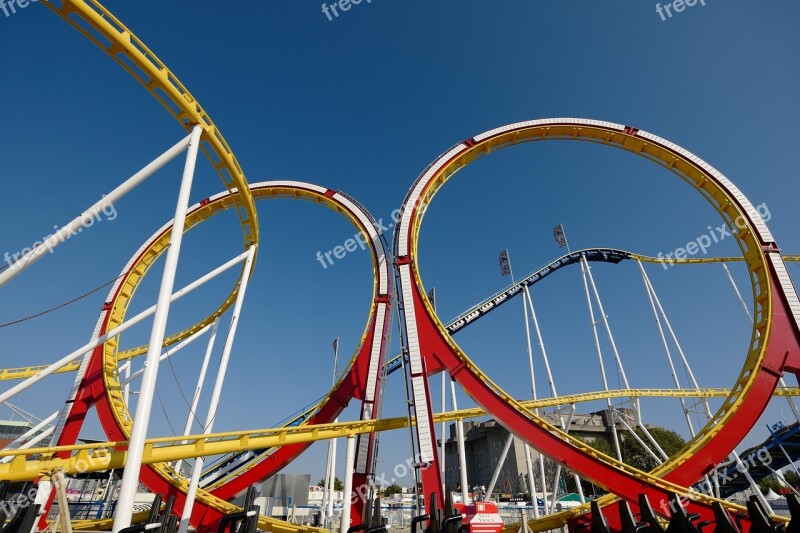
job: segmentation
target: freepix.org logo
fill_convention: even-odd
[[[662,21],[666,21],[673,17],[673,13],[678,14],[683,12],[688,7],[693,7],[699,4],[705,8],[706,0],[675,0],[664,5],[660,3],[656,4],[656,11],[661,18]]]
[[[105,220],[112,221],[116,219],[118,214],[114,205],[110,202],[102,206],[102,209],[93,216],[86,214],[81,218],[81,226],[72,233],[68,234],[66,239],[70,238],[74,235],[82,232],[84,228],[88,228],[100,222],[104,219],[101,215],[105,215]],[[50,253],[54,253],[54,247],[47,241],[55,234],[50,234],[41,238],[41,240],[34,242],[31,246],[14,253],[5,252],[3,258],[6,263],[5,267],[0,268],[1,271],[17,262],[26,258],[34,251],[44,245]],[[58,231],[59,227],[55,224],[54,230]]]
[[[373,0],[338,0],[334,2],[322,4],[322,13],[327,17],[328,21],[332,21],[337,18],[342,14],[348,12],[354,5],[358,5],[364,2],[367,4],[371,4]]]
[[[747,223],[740,215],[729,228],[728,224],[723,224],[717,227],[707,226],[708,233],[704,233],[695,239],[689,242],[683,247],[676,248],[675,250],[666,254],[659,252],[657,257],[666,271],[669,266],[674,266],[676,260],[678,261],[686,259],[699,253],[706,255],[710,248],[728,238],[747,227]],[[765,223],[771,219],[771,213],[766,204],[767,203],[763,203],[755,207],[757,211]]]
[[[4,13],[6,18],[7,18],[17,13],[17,8],[22,9],[27,8],[30,4],[38,2],[40,0],[0,0],[0,10]]]

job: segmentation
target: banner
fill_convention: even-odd
[[[566,247],[567,243],[565,234],[562,223],[553,228],[553,234],[556,241],[561,248]]]
[[[505,276],[511,274],[511,269],[508,251],[504,250],[499,254],[500,270],[501,276]]]

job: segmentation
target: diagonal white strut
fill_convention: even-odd
[[[244,298],[249,280],[249,276],[255,253],[256,246],[252,245],[249,249],[243,272],[239,290],[234,306],[231,321],[221,357],[216,380],[210,401],[205,424],[203,428],[203,433],[212,433],[223,385],[238,324]],[[197,457],[193,466],[192,475],[183,510],[179,527],[179,533],[186,533],[194,504],[204,462],[204,457]]]
[[[186,436],[190,434],[193,421],[196,417],[197,409],[202,391],[205,382],[205,378],[215,342],[220,318],[218,316],[211,327],[211,331],[201,367],[192,401],[184,428],[183,436]],[[180,474],[182,464],[182,460],[178,460],[173,468]],[[203,329],[208,330],[208,326]],[[189,441],[183,441],[184,444]]]
[[[120,199],[176,157],[190,145],[191,133],[109,193],[102,198],[80,215],[64,226],[38,246],[29,251],[12,264],[4,271],[0,273],[0,287],[1,287],[20,274],[34,263],[82,229],[85,224],[84,220],[90,220],[99,216],[107,206],[111,205]]]
[[[85,354],[91,350],[122,333],[155,313],[156,309],[154,305],[101,336],[94,339],[41,371],[4,392],[0,396],[0,403],[14,396]],[[248,252],[245,252],[232,259],[171,295],[170,301],[174,302],[193,291],[215,277],[242,262]]]
[[[587,274],[588,265],[583,255],[580,262],[584,288],[594,340],[596,350],[604,389],[605,391],[609,390],[602,354],[593,307],[588,285]],[[622,457],[616,425],[616,418],[615,411],[610,398],[606,399],[610,419],[610,423],[615,451],[618,460],[622,462]]]
[[[530,294],[530,289],[526,287],[524,292],[524,296],[527,300],[543,359],[548,379],[551,394],[554,399],[558,396],[547,353],[540,328],[536,312]],[[553,482],[553,501],[550,507],[551,511],[556,510],[555,501],[555,496],[557,491],[561,468],[559,466]],[[561,428],[567,433],[569,432],[573,415],[575,411],[575,405],[573,404],[568,424],[564,426],[563,418],[559,416],[559,420],[561,423]],[[583,492],[580,477],[574,473],[574,478],[578,492],[581,497],[581,502],[584,503],[583,496]],[[539,415],[539,411],[537,408],[534,414]]]
[[[170,296],[173,290],[194,173],[202,131],[201,126],[195,126],[192,130],[177,201],[174,220],[170,235],[170,245],[167,252],[149,341],[146,361],[148,365],[144,373],[129,443],[123,476],[114,517],[113,528],[114,533],[130,526],[134,508],[134,503],[139,483],[141,464],[155,389],[161,351],[164,340],[171,301]]]

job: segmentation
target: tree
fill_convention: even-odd
[[[800,485],[800,476],[795,471],[789,470],[783,473],[784,478],[789,485],[795,488]]]
[[[637,428],[634,433],[659,457],[658,461],[646,450],[642,446],[630,433],[620,433],[623,462],[633,467],[646,472],[651,470],[660,464],[663,460],[659,453],[655,450],[642,428]],[[673,455],[685,446],[686,442],[679,434],[674,431],[660,427],[652,427],[647,430],[668,456]]]
[[[775,479],[773,475],[771,475],[761,479],[757,484],[762,493],[766,494],[770,489],[779,494],[783,488],[783,486],[779,480]]]
[[[384,495],[386,496],[390,496],[396,494],[401,494],[403,491],[402,487],[395,483],[393,484],[388,486],[384,491]]]
[[[334,482],[334,489],[335,491],[339,491],[343,490],[343,482],[337,477],[335,477]],[[325,487],[325,480],[323,479],[318,482],[317,486],[320,487]]]
[[[644,449],[630,433],[619,431],[621,455],[624,463],[637,469],[647,472],[651,470],[661,463],[660,454],[653,447],[645,433],[641,428],[636,428],[635,433],[659,458],[658,463],[648,451]],[[654,439],[668,456],[672,456],[686,444],[685,440],[676,432],[662,427],[647,427],[647,429]],[[610,439],[605,437],[600,437],[592,440],[588,439],[583,441],[599,452],[613,458],[617,457],[616,450]],[[597,487],[597,493],[604,493],[601,489]],[[568,489],[575,487],[568,482]]]

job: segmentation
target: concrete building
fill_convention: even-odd
[[[467,478],[470,488],[482,485],[488,487],[501,455],[509,433],[501,424],[494,420],[482,422],[464,421]],[[494,493],[508,493],[512,494],[527,493],[527,468],[524,451],[524,442],[515,438],[497,481]],[[607,410],[589,414],[575,414],[568,433],[588,442],[597,438],[611,438],[610,419]],[[454,491],[460,484],[460,476],[455,424],[450,424],[449,435],[445,445],[445,484]],[[538,479],[538,452],[531,447],[534,475]],[[545,419],[557,427],[562,423],[551,413],[541,415]],[[623,431],[622,425],[617,421],[617,431]],[[628,410],[617,409],[624,412]]]
[[[30,422],[22,420],[12,421],[14,420],[7,420],[3,421],[0,421],[0,448],[4,447],[34,427],[34,425]]]

